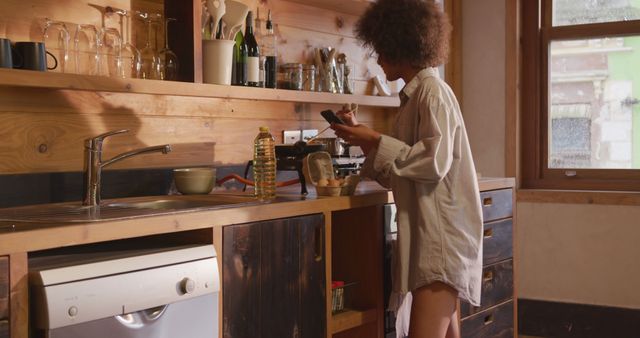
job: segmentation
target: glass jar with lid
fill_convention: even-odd
[[[299,90],[303,90],[303,65],[299,63],[287,63],[281,66],[282,77],[282,81],[280,87],[284,89]]]
[[[315,76],[316,70],[315,65],[309,64],[305,64],[303,67],[303,90],[306,91],[315,91],[316,89],[316,83]]]

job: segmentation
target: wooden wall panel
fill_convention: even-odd
[[[268,9],[271,9],[274,23],[277,27],[281,25],[291,27],[306,29],[310,31],[327,33],[344,36],[355,37],[354,28],[358,18],[357,16],[344,13],[340,13],[330,10],[288,1],[270,1],[264,6],[259,6],[260,12],[261,20],[265,22]]]
[[[377,63],[377,59],[369,57],[369,52],[363,49],[355,38],[354,28],[358,17],[354,15],[348,14],[288,1],[260,1],[260,5],[255,1],[247,0],[243,1],[253,9],[257,8],[260,12],[261,20],[257,23],[263,28],[268,9],[272,9],[274,28],[278,41],[278,50],[279,62],[284,63],[292,62],[305,63],[313,63],[313,55],[314,47],[333,47],[346,54],[348,63],[352,68],[352,75],[357,82],[355,92],[359,94],[373,94],[373,88],[369,79],[377,74],[384,77],[384,73]]]
[[[324,129],[327,125],[318,113],[325,108],[339,109],[339,105],[304,104],[209,98],[166,96],[62,90],[8,88],[0,92],[0,134],[5,141],[0,146],[0,173],[13,173],[79,171],[83,168],[83,140],[109,130],[130,129],[128,134],[115,136],[105,142],[104,159],[135,148],[170,143],[174,151],[167,155],[152,154],[131,158],[113,165],[112,169],[133,168],[176,167],[196,165],[243,164],[252,157],[252,142],[260,125],[270,126],[278,142],[282,142],[282,131],[286,129]],[[361,107],[359,115],[361,120],[379,130],[386,132],[393,116],[384,109],[372,107]],[[326,136],[332,136],[332,131],[327,131]]]
[[[320,122],[320,127],[325,128],[324,120],[318,113],[325,109],[340,109],[341,105],[333,104],[313,104],[271,101],[265,102],[253,100],[246,100],[222,98],[211,98],[176,96],[165,96],[119,93],[64,90],[53,90],[33,88],[18,88],[0,87],[0,112],[30,112],[98,114],[103,116],[110,115],[132,115],[200,117],[246,119],[261,117],[265,119],[288,119],[303,122],[307,121]],[[393,114],[385,114],[386,109],[367,106],[360,106],[358,116],[359,121],[367,123],[390,118]]]
[[[209,98],[30,88],[0,87],[0,166],[0,174],[75,171],[82,171],[83,140],[109,130],[130,129],[130,134],[117,136],[105,143],[105,158],[135,148],[167,143],[172,144],[174,151],[167,155],[152,154],[129,159],[114,165],[112,169],[133,168],[178,167],[197,165],[244,164],[252,155],[252,141],[260,125],[269,125],[278,142],[282,142],[282,130],[302,129],[324,129],[327,125],[318,113],[325,109],[339,110],[340,104],[305,104],[219,98]],[[282,62],[310,62],[313,47],[331,46],[347,54],[349,63],[353,65],[357,93],[373,92],[369,76],[383,73],[375,59],[371,59],[354,38],[353,29],[357,16],[281,0],[241,0],[253,9],[260,8],[261,19],[266,18],[267,8],[272,9]],[[162,11],[163,0],[3,0],[0,4],[0,36],[15,40],[40,40],[45,16],[61,21],[89,23],[101,26],[103,19],[99,10],[89,4],[101,7],[109,5],[120,8]],[[394,119],[393,108],[360,107],[359,120],[382,132],[388,133]],[[119,27],[117,17],[105,18],[104,25],[111,27]],[[134,23],[133,41],[146,30]],[[334,133],[330,130],[322,136],[331,137]]]

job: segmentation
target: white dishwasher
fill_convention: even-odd
[[[125,250],[113,252],[70,254],[32,258],[30,262],[31,337],[68,338],[101,338],[105,337],[132,338],[218,338],[218,302],[220,283],[215,248],[211,245],[199,245],[165,249]]]

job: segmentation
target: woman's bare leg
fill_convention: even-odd
[[[409,338],[445,338],[452,321],[452,316],[456,314],[457,291],[445,284],[440,282],[436,282],[412,291],[413,300],[410,319]]]
[[[458,314],[457,310],[456,310],[451,317],[451,320],[448,329],[447,328],[446,338],[460,338],[460,329],[458,319]]]

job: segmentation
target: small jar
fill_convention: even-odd
[[[344,93],[347,94],[353,94],[355,90],[355,80],[354,80],[352,75],[351,74],[351,67],[345,64],[344,69],[344,84],[343,82],[344,89]]]
[[[315,91],[316,89],[315,72],[316,72],[315,67],[314,65],[310,65],[308,64],[303,66],[303,90],[306,91]]]
[[[283,65],[282,64],[282,68],[283,78],[281,88],[285,89],[298,90],[303,90],[303,68],[302,64],[298,63],[288,63]]]

